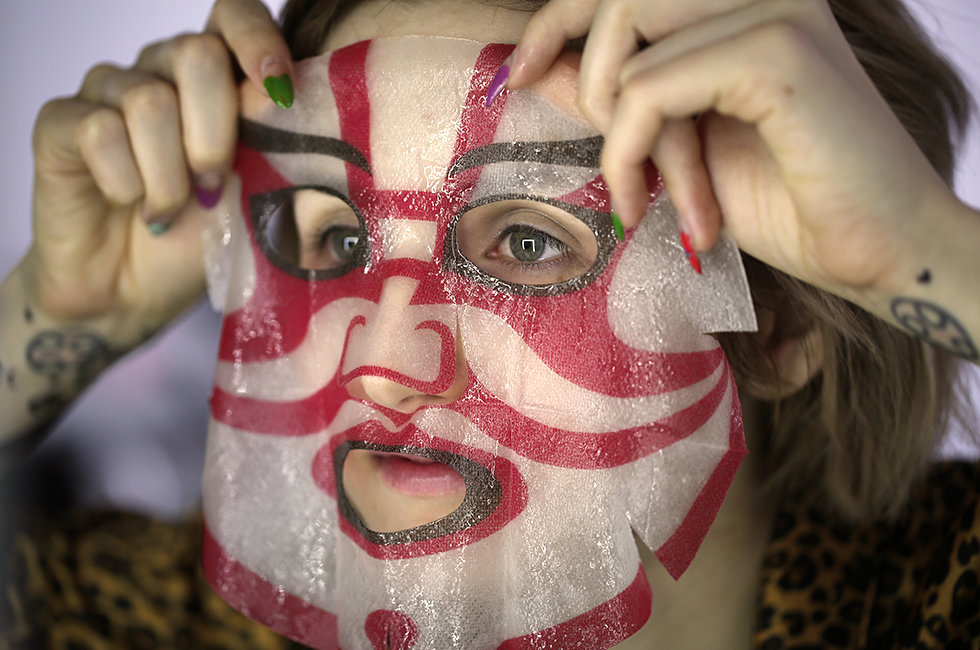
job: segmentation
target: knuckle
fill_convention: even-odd
[[[591,123],[596,124],[601,111],[601,102],[595,93],[586,92],[583,90],[578,93],[577,100],[577,107],[580,113]]]
[[[753,36],[752,40],[760,50],[760,54],[766,57],[769,61],[776,60],[782,63],[794,63],[806,56],[810,46],[810,39],[808,34],[805,30],[789,20],[778,20],[757,27]]]
[[[177,97],[174,88],[168,83],[161,81],[147,81],[127,89],[123,94],[121,100],[121,105],[125,114],[137,114],[153,118],[159,118],[177,109]]]
[[[204,33],[202,34],[188,34],[177,37],[173,44],[173,56],[177,65],[186,64],[206,65],[210,62],[227,60],[228,55],[223,40],[214,34]]]
[[[168,41],[164,40],[159,40],[150,43],[143,47],[139,52],[137,58],[137,66],[144,64],[149,61],[153,61],[157,59],[162,49],[167,46]]]
[[[35,151],[40,151],[50,142],[54,140],[53,131],[58,128],[64,118],[65,110],[73,100],[64,98],[58,98],[47,101],[40,109],[36,118],[32,134],[32,143]]]
[[[125,136],[125,126],[119,113],[112,108],[104,107],[93,111],[80,120],[76,130],[76,139],[83,147],[96,149]]]
[[[169,183],[151,183],[147,189],[145,199],[146,211],[152,215],[171,215],[182,209],[188,201],[190,194],[189,184],[186,179],[175,179]]]
[[[70,104],[73,100],[64,98],[56,98],[47,101],[43,104],[38,113],[35,123],[35,128],[38,129],[46,128],[54,122],[56,122],[66,106]]]
[[[119,67],[106,63],[101,63],[88,70],[82,82],[82,90],[86,90],[98,88],[104,85],[105,80],[118,73]]]

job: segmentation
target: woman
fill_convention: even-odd
[[[552,2],[527,23],[528,13],[477,3],[431,9],[369,3],[342,11],[331,28],[295,4],[287,10],[286,32],[299,58],[383,34],[430,33],[512,42],[525,33],[509,66],[511,89],[530,83],[547,69],[567,39],[590,33],[581,65],[581,110],[607,138],[602,167],[626,229],[639,221],[640,165],[652,154],[681,215],[682,229],[699,252],[713,245],[722,218],[741,248],[766,263],[850,300],[967,359],[976,360],[977,305],[968,299],[977,264],[967,252],[977,240],[976,214],[954,198],[865,76],[826,8],[821,3],[755,3],[693,8]],[[163,324],[202,289],[196,233],[203,212],[193,205],[173,219],[196,184],[200,203],[209,204],[232,154],[235,95],[227,54],[218,38],[184,38],[147,49],[134,73],[95,69],[77,100],[53,104],[42,113],[38,129],[38,240],[28,261],[4,284],[3,303],[32,306],[30,324],[19,309],[5,309],[5,348],[23,350],[40,331],[83,322],[94,354],[57,396],[67,400],[111,358]],[[806,487],[813,498],[829,498],[839,513],[866,520],[904,508],[913,477],[921,474],[937,418],[948,412],[949,370],[933,352],[832,296],[750,262],[761,334],[725,340],[746,405],[760,424],[749,444],[770,468],[761,469],[771,485]],[[633,640],[674,638],[681,647],[727,647],[730,638],[747,638],[772,514],[771,501],[758,499],[763,482],[744,468],[697,562],[676,586],[652,574],[656,595],[677,591],[670,617],[656,618]],[[285,106],[292,100],[283,75],[292,72],[291,58],[261,9],[249,3],[218,3],[210,23],[237,56],[247,76]],[[879,66],[893,48],[921,47],[897,11],[841,8],[838,17],[876,74],[898,74],[904,69]],[[945,89],[900,98],[909,83],[878,83],[914,131],[914,111],[962,116],[963,93],[944,71]],[[11,435],[30,431],[52,413],[32,414],[27,397],[47,387],[48,377],[40,375],[3,406]],[[933,130],[918,143],[948,177],[950,158]],[[718,565],[743,576],[724,577],[725,593],[698,591],[718,578]],[[903,67],[915,77],[937,60],[921,49],[915,65]],[[182,107],[178,123],[174,93],[146,74],[175,80]],[[815,619],[817,636],[849,634]],[[714,628],[689,623],[704,620],[706,607],[720,623]],[[138,199],[151,226],[143,228],[132,207]],[[871,615],[871,639],[889,624]],[[140,110],[156,101],[171,107],[161,113]],[[932,111],[920,111],[924,96],[937,103]],[[86,268],[87,286],[78,287],[78,268]],[[125,223],[105,237],[104,223]],[[739,561],[727,561],[724,553],[737,548]],[[887,377],[889,398],[882,399],[880,385]],[[81,197],[92,214],[77,211]],[[686,636],[709,633],[726,640]],[[641,35],[622,42],[623,31]]]

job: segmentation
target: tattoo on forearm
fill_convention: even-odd
[[[72,381],[76,389],[82,388],[95,378],[111,362],[112,356],[110,349],[105,340],[90,331],[80,330],[47,330],[39,333],[28,344],[26,358],[29,366],[32,370],[53,380],[59,379]]]
[[[963,326],[948,312],[936,304],[927,301],[904,298],[898,298],[891,303],[891,311],[897,322],[914,335],[920,339],[971,361],[980,361],[980,353]]]
[[[66,329],[62,330],[47,330],[37,333],[28,343],[25,352],[25,358],[28,370],[47,379],[49,386],[44,392],[28,398],[27,408],[32,415],[42,421],[54,418],[67,406],[70,398],[88,385],[117,355],[102,337],[93,332],[81,329]],[[8,366],[3,369],[6,373],[7,385],[10,390],[16,389],[14,370]]]

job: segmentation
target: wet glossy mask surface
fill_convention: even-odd
[[[744,453],[738,404],[730,371],[717,342],[700,332],[749,328],[753,322],[736,250],[725,245],[705,258],[705,277],[694,276],[676,240],[674,217],[653,173],[650,214],[622,243],[616,239],[598,163],[599,139],[567,108],[574,93],[574,67],[559,68],[535,90],[507,93],[487,108],[484,100],[492,77],[513,46],[412,37],[361,43],[303,63],[297,81],[297,101],[289,113],[246,95],[231,218],[211,261],[211,283],[226,311],[215,390],[205,483],[206,574],[224,598],[253,618],[313,646],[443,648],[522,647],[536,633],[561,646],[605,647],[633,633],[647,617],[649,592],[633,542],[634,529],[675,575],[690,562]],[[438,496],[452,505],[429,508]]]

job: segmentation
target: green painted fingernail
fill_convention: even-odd
[[[288,73],[284,73],[277,77],[271,75],[265,78],[264,82],[264,86],[269,96],[275,104],[282,108],[290,108],[294,100],[294,90],[292,80]]]
[[[615,212],[611,212],[610,214],[612,222],[617,238],[621,241],[625,241],[625,232],[623,224],[619,216]]]
[[[148,228],[152,236],[158,236],[162,235],[167,232],[170,228],[170,224],[158,222],[152,222],[148,224]]]

